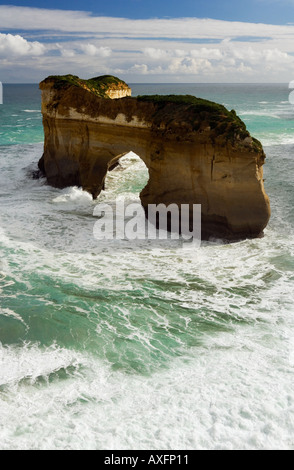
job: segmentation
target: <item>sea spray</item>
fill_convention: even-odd
[[[294,335],[293,298],[294,251],[293,146],[293,106],[288,102],[289,85],[178,85],[144,85],[144,92],[191,94],[225,103],[238,113],[257,112],[242,116],[253,135],[264,140],[267,158],[264,170],[273,213],[264,238],[228,244],[219,241],[203,242],[199,250],[183,249],[167,240],[165,246],[142,245],[138,250],[126,249],[123,240],[119,249],[113,250],[108,243],[98,243],[93,234],[95,206],[102,202],[113,204],[120,193],[130,203],[139,202],[139,193],[149,178],[143,163],[132,154],[117,168],[109,173],[105,190],[96,202],[79,188],[56,189],[48,186],[43,178],[31,179],[29,170],[35,168],[42,153],[42,131],[41,114],[23,112],[38,109],[40,99],[37,85],[26,100],[21,86],[12,87],[0,108],[1,129],[0,172],[0,379],[1,449],[245,449],[293,449],[293,339]],[[142,85],[134,85],[134,93],[143,94]]]

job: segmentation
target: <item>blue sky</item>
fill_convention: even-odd
[[[67,1],[6,0],[0,3],[0,82],[38,82],[50,74],[74,73],[84,78],[107,73],[116,75],[131,83],[140,82],[288,82],[294,79],[294,0],[181,0],[157,1],[153,0]]]
[[[68,10],[86,10],[102,16],[111,16],[124,17],[135,19],[158,17],[169,17],[173,18],[182,17],[189,17],[210,18],[233,21],[257,22],[264,22],[274,24],[285,24],[294,19],[294,1],[290,0],[189,0],[118,0],[104,1],[90,0],[86,1],[76,0],[47,1],[29,0],[11,1],[0,2],[0,4]]]

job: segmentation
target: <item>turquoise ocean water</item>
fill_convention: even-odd
[[[43,149],[43,133],[40,109],[40,93],[37,85],[4,85],[4,103],[0,108],[0,449],[294,449],[294,443],[294,163],[294,108],[288,101],[289,90],[286,84],[249,85],[215,84],[132,85],[133,94],[190,94],[219,102],[238,113],[252,134],[262,141],[267,157],[264,169],[266,190],[271,200],[272,216],[263,238],[231,244],[204,242],[198,250],[183,250],[181,245],[142,246],[134,250],[123,243],[117,248],[100,243],[93,236],[95,206],[101,201],[113,203],[118,196],[134,202],[149,178],[141,159],[132,153],[125,157],[122,166],[109,175],[105,190],[96,202],[80,188],[54,189],[43,180],[32,178]]]

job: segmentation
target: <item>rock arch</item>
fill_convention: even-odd
[[[103,190],[106,192],[103,194],[108,194],[110,191],[114,197],[118,196],[122,193],[128,193],[128,196],[132,199],[137,199],[137,198],[142,190],[146,185],[149,179],[149,172],[147,167],[140,156],[131,151],[117,157],[113,159],[113,161],[109,162],[108,169],[105,177]]]
[[[125,154],[132,151],[141,157],[149,171],[149,181],[140,194],[141,203],[145,209],[150,204],[202,204],[202,238],[216,237],[235,239],[261,236],[270,216],[269,200],[264,190],[263,171],[265,156],[260,142],[250,136],[243,122],[231,111],[218,104],[188,96],[148,96],[135,98],[127,97],[115,99],[101,96],[86,87],[83,80],[83,85],[65,81],[60,84],[60,77],[50,77],[41,83],[43,121],[45,136],[44,153],[39,165],[46,176],[49,184],[59,187],[79,185],[97,198],[102,189],[107,171]]]

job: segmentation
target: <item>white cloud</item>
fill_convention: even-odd
[[[260,43],[257,48],[245,43],[231,41],[226,39],[216,47],[214,45],[210,47],[206,47],[191,45],[186,50],[180,49],[143,48],[142,51],[144,62],[147,58],[148,73],[153,74],[160,63],[160,69],[162,74],[179,74],[195,76],[205,76],[214,72],[218,74],[228,74],[229,77],[232,72],[237,72],[244,77],[249,76],[264,76],[264,71],[274,73],[278,70],[285,70],[288,66],[290,70],[294,70],[294,57],[276,48],[265,48]]]
[[[4,71],[9,69],[8,77],[15,75],[16,82],[22,71],[28,76],[30,68],[34,81],[54,73],[74,73],[85,78],[106,73],[116,74],[130,82],[142,79],[147,82],[150,76],[152,80],[167,81],[179,80],[188,81],[290,81],[294,75],[294,25],[271,25],[192,18],[134,20],[122,18],[93,17],[89,12],[50,10],[25,7],[0,6],[0,28],[9,33],[10,29],[21,30],[23,35],[0,34],[1,81],[5,81]]]
[[[232,58],[248,62],[252,64],[260,64],[265,62],[272,63],[276,65],[284,63],[285,64],[293,62],[293,58],[286,52],[284,52],[276,48],[268,49],[270,48],[254,48],[251,46],[246,45],[246,48],[244,45],[238,46],[237,43],[226,43],[224,50],[224,55],[234,57]]]
[[[223,60],[224,56],[220,48],[212,48],[202,47],[198,49],[193,49],[191,52],[191,56],[197,58],[202,58],[218,60]]]
[[[142,74],[144,75],[148,73],[149,72],[148,67],[146,64],[135,64],[135,65],[131,67],[130,71],[138,74]]]
[[[144,54],[148,57],[152,59],[159,60],[165,59],[169,57],[171,55],[169,51],[166,50],[153,48],[149,47],[144,49]]]
[[[50,44],[52,45],[48,47],[48,51],[53,51],[57,49],[62,57],[74,57],[81,54],[91,57],[99,57],[104,58],[108,57],[112,54],[112,50],[109,47],[97,46],[88,42],[84,43],[73,41],[71,42]]]
[[[105,57],[109,57],[111,54],[111,49],[108,47],[97,47],[93,44],[87,43],[86,44],[82,44],[79,49],[87,55],[90,56]]]
[[[35,41],[36,42],[30,42],[25,39],[20,35],[4,34],[0,33],[0,57],[5,58],[25,56],[39,56],[45,53],[45,46],[39,42]]]
[[[189,57],[182,59],[175,59],[170,63],[168,67],[168,71],[174,73],[178,74],[179,73],[187,75],[194,75],[206,73],[211,71],[212,65],[210,61],[206,59],[197,59]]]
[[[71,58],[75,57],[76,53],[75,50],[69,48],[59,47],[58,48],[62,57],[67,58]]]
[[[294,38],[294,25],[275,25],[248,23],[219,20],[192,18],[150,19],[134,19],[94,16],[90,12],[76,11],[68,11],[0,5],[0,28],[4,30],[11,29],[38,31],[57,31],[61,33],[91,33],[97,37],[125,37],[138,38],[142,37],[181,38],[208,38],[223,39],[227,37],[255,37]]]

